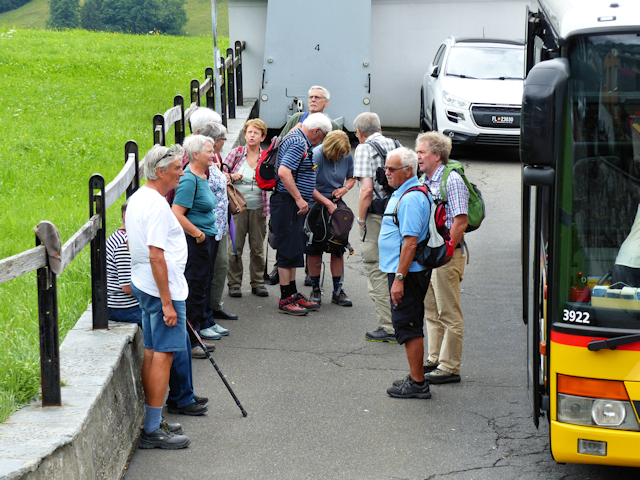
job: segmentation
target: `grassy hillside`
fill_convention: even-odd
[[[130,139],[137,140],[142,156],[152,145],[152,116],[173,106],[173,97],[178,93],[189,99],[189,86],[192,78],[204,79],[204,69],[212,64],[210,37],[173,37],[157,35],[128,35],[76,30],[59,32],[33,29],[19,29],[11,34],[7,28],[0,28],[0,90],[2,97],[0,108],[0,129],[4,146],[0,151],[0,259],[34,247],[33,227],[41,220],[51,220],[58,228],[64,243],[88,220],[88,180],[93,173],[101,173],[107,183],[115,177],[123,165],[125,142]],[[39,356],[37,298],[35,272],[0,285],[0,385],[0,421],[39,391]],[[58,278],[60,327],[61,339],[90,303],[90,267],[89,252],[86,248]],[[120,201],[107,212],[108,233],[118,227]]]
[[[0,27],[12,28],[16,27],[31,28],[45,28],[49,15],[49,8],[47,0],[33,0],[16,10],[0,14]],[[188,22],[185,29],[188,36],[206,36],[211,37],[212,33],[211,0],[186,0],[185,9],[187,14]],[[228,37],[228,0],[219,0],[215,3],[217,7],[218,37]]]

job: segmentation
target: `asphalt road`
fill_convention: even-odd
[[[351,241],[356,253],[345,261],[345,289],[355,305],[348,309],[325,301],[320,310],[299,318],[277,313],[278,286],[269,287],[270,298],[251,296],[248,280],[244,282],[242,299],[225,298],[225,308],[240,315],[240,321],[219,322],[232,333],[218,342],[214,358],[249,415],[244,418],[208,360],[193,360],[195,393],[210,397],[209,414],[198,418],[167,414],[167,420],[182,422],[192,446],[180,451],[136,450],[124,478],[128,479],[417,479],[636,479],[637,469],[556,464],[550,454],[546,419],[537,431],[532,422],[526,387],[526,333],[521,319],[520,274],[520,165],[514,153],[465,151],[452,155],[464,162],[467,176],[481,188],[487,207],[487,217],[480,229],[466,236],[471,255],[462,284],[462,306],[465,318],[465,334],[461,384],[432,386],[432,400],[394,399],[385,394],[392,381],[404,377],[409,371],[403,347],[366,341],[364,333],[377,327],[373,307],[367,293],[366,275],[362,266],[357,228],[353,228]],[[394,131],[389,134],[412,147],[417,131]],[[345,198],[354,211],[357,206],[357,188]],[[328,293],[331,289],[330,274],[323,284]],[[303,272],[298,273],[297,284],[303,285]]]

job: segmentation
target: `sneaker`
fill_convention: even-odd
[[[292,296],[287,298],[283,301],[281,298],[279,301],[279,313],[288,314],[298,316],[306,315],[308,311],[306,308],[302,307],[294,300],[294,296]]]
[[[229,296],[234,298],[238,298],[242,297],[242,292],[240,287],[236,286],[232,287],[229,287]]]
[[[229,335],[229,330],[217,324],[214,324],[213,326],[206,330],[212,330],[219,334],[223,336],[225,336]]]
[[[395,387],[399,387],[400,386],[410,378],[410,374],[407,375],[407,376],[399,380],[393,381],[392,385]]]
[[[379,327],[372,332],[366,332],[365,338],[370,341],[380,342],[397,343],[396,337],[386,332],[383,327]]]
[[[266,297],[270,296],[268,291],[264,285],[260,285],[262,286],[252,287],[252,294],[256,295],[260,297]]]
[[[168,406],[168,412],[174,414],[180,414],[192,416],[198,416],[203,415],[208,412],[208,408],[204,405],[194,403],[182,408],[175,406]]]
[[[412,398],[427,399],[431,398],[431,395],[429,386],[429,382],[425,381],[424,385],[420,386],[409,376],[402,380],[399,385],[394,385],[387,390],[388,395],[395,398]]]
[[[148,434],[143,429],[139,437],[138,447],[142,449],[150,449],[154,448],[169,449],[180,449],[188,447],[190,443],[189,437],[182,435],[176,435],[161,428],[159,428]]]
[[[461,381],[460,375],[452,374],[436,368],[432,372],[428,373],[425,377],[428,382],[432,384],[437,384],[456,383]]]
[[[199,333],[200,337],[204,339],[213,340],[218,340],[220,339],[222,335],[216,331],[213,327],[208,327],[210,328],[202,329]]]
[[[423,365],[425,374],[430,372],[434,370],[438,367],[438,363],[435,363],[428,360],[426,360]]]
[[[183,433],[183,429],[180,423],[171,423],[167,422],[163,417],[162,420],[160,424],[160,428],[172,434],[177,435],[182,435]]]
[[[193,396],[196,404],[201,405],[205,405],[208,403],[209,399],[206,397],[201,397],[197,395],[194,394]],[[179,408],[178,407],[176,402],[168,398],[167,398],[166,402],[166,406],[175,409]],[[174,433],[178,433],[176,432],[171,432]]]
[[[293,296],[295,300],[300,307],[304,308],[308,311],[314,311],[320,309],[320,304],[316,302],[311,301],[304,296],[302,293],[297,293]]]
[[[314,288],[311,293],[309,299],[312,302],[314,302],[321,306],[322,297],[322,293],[320,288]]]
[[[332,303],[337,304],[340,306],[350,307],[352,306],[352,302],[347,296],[343,289],[341,289],[339,293],[340,294],[333,293],[332,296]]]
[[[191,352],[192,358],[201,359],[207,358],[206,354],[203,349],[199,346],[194,346],[196,347],[192,347]]]

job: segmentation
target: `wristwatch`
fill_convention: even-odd
[[[399,272],[397,272],[396,271],[395,276],[398,280],[403,281],[405,278],[403,274]]]

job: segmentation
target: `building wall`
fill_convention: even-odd
[[[378,113],[385,127],[418,127],[420,97],[419,92],[423,76],[440,43],[449,36],[479,36],[515,39],[524,39],[526,7],[533,2],[526,0],[372,0],[371,24],[371,111]],[[267,10],[267,0],[229,0],[229,19],[230,41],[244,40],[248,43],[243,59],[244,88],[246,97],[259,97],[262,76]],[[311,13],[304,19],[291,19],[292,35],[303,34],[306,23],[314,17]],[[331,34],[331,25],[321,25],[327,34]],[[297,1],[301,0],[271,0],[276,1]]]

